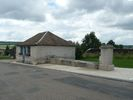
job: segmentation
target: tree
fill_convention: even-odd
[[[8,45],[7,45],[5,50],[4,55],[7,56],[10,54],[10,49]]]
[[[116,48],[123,49],[123,45],[121,44],[117,45],[116,44]]]
[[[109,40],[107,44],[110,45],[111,45],[115,47],[116,45],[114,41],[113,40]]]
[[[107,44],[110,45],[111,45],[118,49],[123,49],[123,45],[121,44],[116,44],[113,40],[109,40]]]
[[[75,53],[76,59],[80,59],[82,56],[82,51],[81,46],[77,41],[75,44],[76,48],[76,52]]]
[[[99,39],[95,36],[95,32],[90,32],[90,34],[86,34],[83,40],[81,45],[84,52],[88,49],[91,48],[99,48],[101,45],[101,43]]]
[[[10,56],[13,57],[14,60],[16,57],[16,46],[13,46],[12,50],[11,48],[10,51]]]

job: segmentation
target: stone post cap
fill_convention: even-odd
[[[115,48],[111,45],[103,45],[99,48],[102,49],[112,49]]]

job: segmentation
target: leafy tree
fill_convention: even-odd
[[[101,43],[101,45],[106,45],[106,43]]]
[[[7,56],[10,54],[10,49],[8,45],[7,45],[5,50],[4,55]]]
[[[119,49],[123,49],[123,45],[121,44],[114,46]]]
[[[83,40],[81,45],[83,50],[83,52],[90,48],[99,48],[101,45],[101,43],[99,39],[95,36],[95,32],[90,32],[90,34],[86,34]]]
[[[121,44],[116,44],[113,40],[109,40],[107,44],[110,45],[114,46],[114,47],[119,49],[123,49],[123,45]]]
[[[116,45],[114,41],[113,40],[109,40],[107,44],[110,45],[114,46],[115,48],[116,46]]]
[[[76,52],[75,53],[76,59],[80,59],[82,56],[82,51],[81,46],[77,41],[75,44],[76,48]]]
[[[123,49],[123,45],[121,44],[117,46],[121,49]]]
[[[11,48],[10,51],[10,56],[13,57],[14,60],[16,57],[16,46],[13,46],[12,50]]]

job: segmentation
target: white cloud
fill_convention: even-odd
[[[96,31],[96,36],[103,42],[107,42],[108,40],[113,39],[116,43],[123,44],[133,44],[132,38],[130,37],[133,37],[133,19],[132,21],[133,13],[133,1],[131,0],[109,0],[111,1],[103,0],[70,0],[18,0],[4,0],[0,0],[0,32],[1,38],[0,40],[9,40],[22,41],[36,34],[37,33],[44,31],[50,31],[68,40],[78,41],[81,42],[81,41],[85,35],[86,34],[92,31]]]
[[[55,3],[60,6],[66,8],[68,5],[68,0],[55,0]]]
[[[22,20],[30,20],[41,21],[45,19],[44,17],[44,13],[41,12],[46,12],[47,10],[47,5],[46,1],[42,0],[27,0],[29,1],[25,0],[9,0],[11,1],[7,0],[0,0],[0,17],[3,18],[19,19]]]

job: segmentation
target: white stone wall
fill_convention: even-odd
[[[71,47],[57,46],[31,46],[31,47],[30,51],[31,49],[30,55],[28,58],[27,55],[25,59],[26,63],[27,61],[29,62],[30,60],[32,64],[33,63],[35,64],[39,62],[40,63],[44,63],[46,58],[51,57],[65,58],[70,59],[75,59],[75,47]],[[23,59],[22,55],[19,55],[20,51],[20,47],[17,47],[16,50],[16,57],[17,61],[22,61]]]
[[[109,71],[114,70],[114,66],[112,62],[113,62],[113,46],[107,45],[103,46],[101,46],[101,55],[99,61],[99,69],[105,70]]]
[[[20,51],[20,47],[17,46],[16,49],[16,60],[18,61],[22,61],[22,58],[20,54],[19,56]]]
[[[113,56],[113,49],[103,49],[101,50],[100,63],[104,65],[104,66],[111,65],[112,65],[112,62],[113,58],[112,60]]]
[[[57,46],[32,46],[31,49],[31,56],[32,54],[34,58],[38,58],[49,57],[55,57],[64,58],[75,59],[75,47],[71,47]]]

